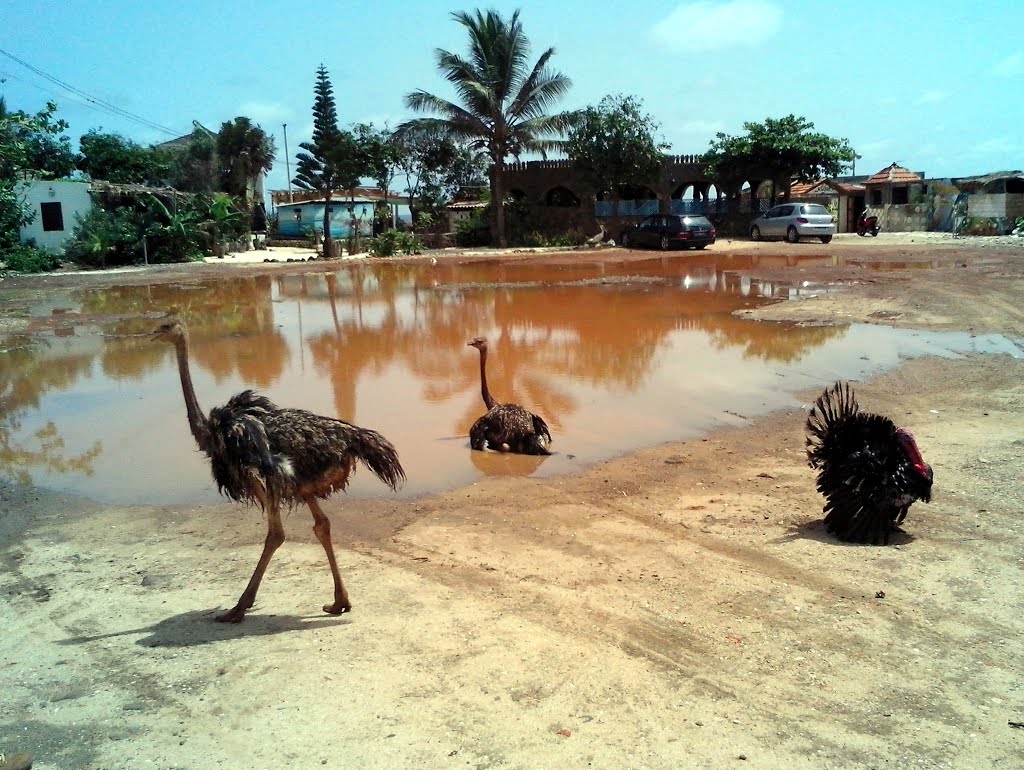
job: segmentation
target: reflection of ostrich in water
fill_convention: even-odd
[[[160,325],[154,332],[155,338],[174,343],[189,425],[198,446],[210,458],[213,475],[220,492],[234,500],[260,504],[268,517],[268,532],[262,555],[248,584],[234,608],[216,617],[218,621],[238,623],[253,605],[261,580],[275,551],[286,540],[280,514],[281,503],[306,503],[314,516],[314,533],[326,552],[334,583],[334,602],[322,608],[329,614],[340,614],[352,608],[340,576],[330,536],[330,522],[316,501],[344,489],[359,460],[393,490],[405,477],[395,447],[377,432],[300,409],[281,408],[249,389],[234,396],[224,406],[212,408],[207,419],[200,410],[189,373],[187,330],[176,320]]]
[[[476,450],[492,449],[531,455],[550,455],[546,445],[552,441],[548,426],[542,418],[528,411],[518,404],[500,404],[492,397],[487,386],[486,375],[487,343],[483,337],[476,337],[466,344],[478,348],[480,355],[481,394],[488,412],[477,420],[471,428],[469,433],[472,448]]]

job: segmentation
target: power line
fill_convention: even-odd
[[[0,49],[0,53],[68,92],[84,99],[99,108],[118,116],[173,136],[180,136],[180,132],[171,129],[123,109],[102,99],[91,95],[37,68],[5,50]]]

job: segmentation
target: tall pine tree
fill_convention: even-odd
[[[338,120],[332,85],[326,68],[321,64],[318,69],[313,110],[314,124],[312,142],[302,142],[299,147],[306,152],[297,153],[296,177],[292,180],[299,188],[322,193],[324,202],[323,239],[323,257],[330,258],[333,254],[333,241],[330,230],[331,203],[336,190],[350,190],[358,185],[364,168],[357,144],[350,132],[342,131],[338,126]]]

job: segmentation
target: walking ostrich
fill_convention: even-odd
[[[252,577],[235,606],[215,619],[222,622],[239,623],[253,605],[260,583],[273,555],[285,539],[280,510],[282,502],[292,506],[303,501],[314,515],[314,534],[326,552],[334,584],[334,602],[323,607],[328,614],[340,614],[352,608],[340,575],[332,545],[330,521],[317,502],[344,488],[358,461],[362,461],[375,475],[394,490],[405,477],[395,447],[377,432],[300,409],[279,408],[267,398],[249,389],[235,395],[223,406],[213,408],[206,418],[198,405],[189,370],[187,329],[177,320],[160,325],[154,332],[154,339],[171,342],[176,347],[178,367],[190,430],[200,449],[209,457],[219,491],[234,500],[260,505],[267,514],[268,532],[263,550]]]
[[[862,411],[849,385],[838,382],[817,398],[807,420],[807,451],[809,466],[818,470],[817,489],[826,498],[824,527],[843,541],[888,543],[890,532],[903,522],[911,505],[917,500],[930,501],[933,478],[932,468],[925,462],[911,433],[897,426],[887,417]]]
[[[547,444],[553,441],[548,427],[543,419],[519,405],[510,403],[498,404],[490,394],[486,379],[487,341],[482,337],[476,337],[466,344],[479,349],[480,363],[481,395],[488,412],[476,421],[469,432],[472,449],[481,450],[486,448],[528,455],[550,455]]]

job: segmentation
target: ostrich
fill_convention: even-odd
[[[187,329],[176,319],[154,329],[154,338],[174,344],[189,426],[197,445],[211,460],[212,473],[220,492],[233,500],[260,505],[266,513],[269,526],[264,548],[250,581],[235,606],[215,619],[222,622],[239,623],[253,605],[262,578],[275,551],[286,540],[280,513],[281,502],[292,505],[304,502],[313,514],[315,536],[326,552],[334,583],[334,602],[323,607],[328,614],[340,614],[352,608],[341,578],[332,545],[329,520],[317,501],[345,488],[359,460],[393,490],[406,478],[394,446],[377,432],[300,409],[281,408],[250,389],[234,395],[224,406],[214,407],[205,418],[198,404],[189,372]]]
[[[925,462],[911,433],[897,426],[887,417],[862,411],[849,385],[838,382],[817,398],[806,422],[808,464],[818,471],[817,488],[826,498],[824,526],[841,540],[887,544],[891,530],[903,522],[911,505],[917,500],[930,501],[933,478],[932,468]]]
[[[550,455],[546,445],[552,441],[548,426],[542,418],[528,411],[520,405],[510,403],[500,404],[490,395],[486,379],[487,341],[482,337],[476,337],[466,344],[478,349],[480,354],[481,395],[488,412],[477,420],[471,428],[469,433],[472,448],[476,450],[491,449],[529,455]]]

